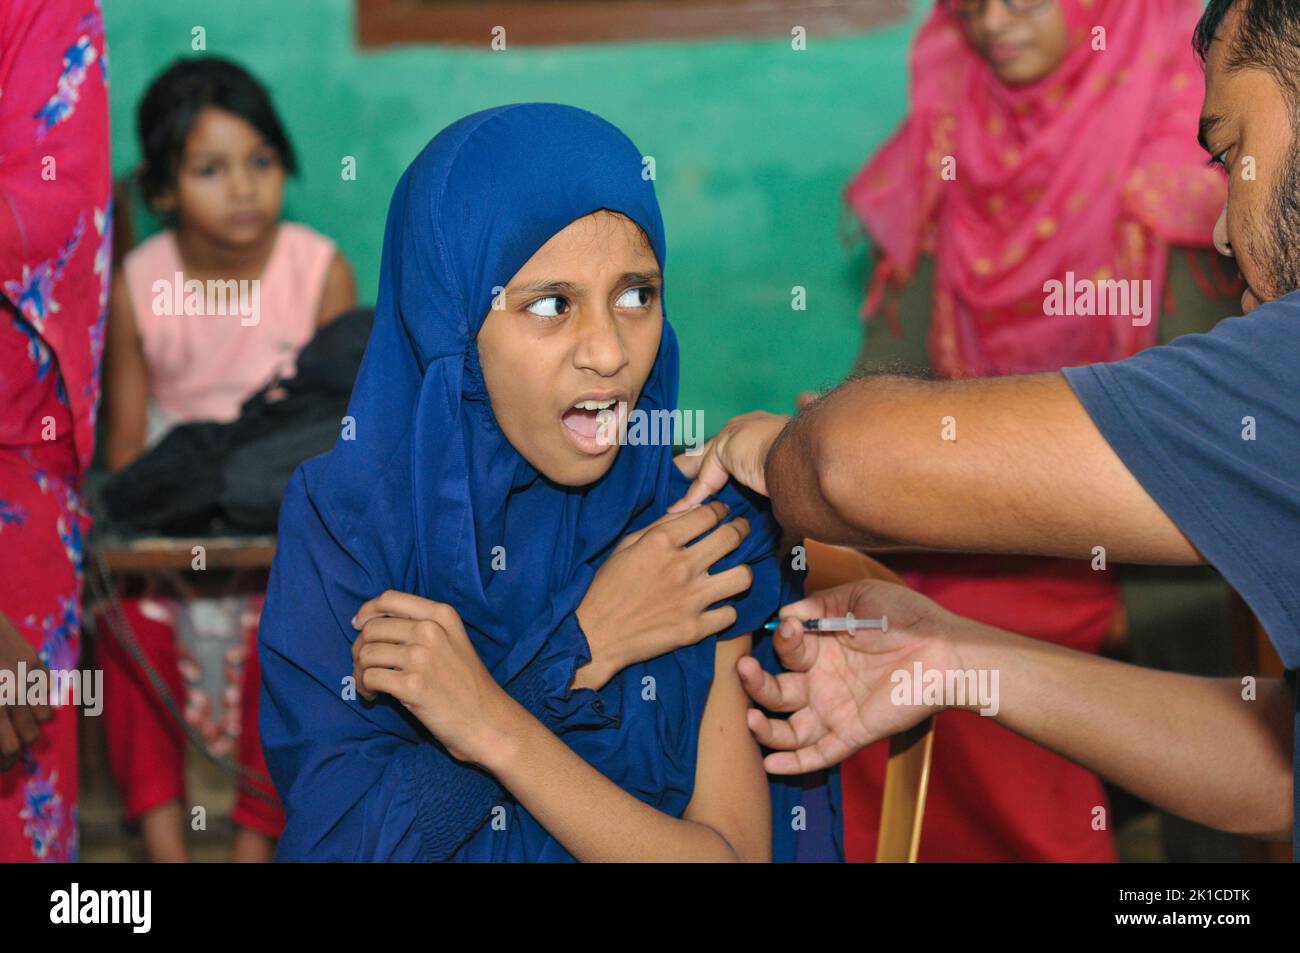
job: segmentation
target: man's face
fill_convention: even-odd
[[[1206,95],[1201,117],[1201,142],[1209,154],[1224,166],[1229,178],[1228,199],[1213,234],[1218,251],[1235,259],[1248,288],[1242,296],[1243,314],[1263,303],[1300,289],[1300,152],[1296,143],[1291,107],[1274,75],[1259,67],[1229,72],[1227,64],[1241,20],[1241,3],[1230,11],[1209,50],[1206,68]]]

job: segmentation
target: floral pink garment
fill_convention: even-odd
[[[1130,316],[1066,318],[1045,313],[1045,281],[1066,281],[1070,272],[1087,281],[1148,280],[1156,314],[1163,300],[1170,246],[1207,247],[1228,188],[1222,172],[1207,168],[1196,138],[1204,82],[1190,40],[1203,5],[1196,0],[1061,0],[1072,49],[1054,72],[1030,86],[1008,87],[967,43],[958,19],[939,5],[921,28],[912,53],[911,108],[906,122],[849,183],[844,197],[878,249],[878,264],[866,311],[878,311],[887,275],[912,272],[921,254],[932,254],[936,263],[929,345],[932,366],[943,377],[976,377],[1057,370],[1065,366],[1122,359],[1155,342],[1156,322],[1136,325]]]
[[[82,539],[87,523],[80,493],[81,478],[92,456],[110,265],[111,223],[107,65],[102,17],[97,0],[6,0],[0,4],[0,408],[0,611],[31,643],[49,669],[75,670],[79,662]],[[0,860],[68,861],[77,855],[77,795],[76,708],[64,706],[44,725],[40,737],[16,766],[0,774]]]

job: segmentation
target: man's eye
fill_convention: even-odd
[[[622,293],[616,301],[616,306],[622,308],[635,308],[648,306],[653,297],[653,289],[647,286],[630,289]]]
[[[541,317],[556,317],[568,310],[568,301],[560,296],[547,296],[536,300],[525,306],[525,310]]]
[[[1209,165],[1213,166],[1217,166],[1226,172],[1228,169],[1228,163],[1227,158],[1229,149],[1225,149],[1213,156],[1209,161]]]

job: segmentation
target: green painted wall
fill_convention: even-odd
[[[668,234],[667,305],[683,350],[682,407],[703,409],[710,434],[731,415],[756,408],[788,412],[798,391],[832,383],[850,368],[863,333],[856,315],[868,263],[865,250],[842,243],[840,193],[844,181],[900,120],[905,110],[907,47],[919,21],[920,10],[906,24],[861,36],[810,38],[806,51],[793,52],[788,40],[629,44],[473,51],[429,46],[363,51],[354,44],[353,0],[108,0],[105,11],[110,49],[114,173],[124,176],[137,162],[133,109],[149,80],[177,55],[190,55],[191,30],[204,26],[208,51],[237,59],[267,83],[300,156],[302,176],[288,188],[286,214],[332,236],[356,265],[362,301],[375,298],[384,219],[391,190],[407,164],[434,133],[466,113],[510,101],[559,101],[587,108],[620,125],[657,164],[657,186]],[[348,154],[357,158],[358,180],[341,181],[340,160]],[[807,287],[807,311],[791,310],[791,287]],[[137,218],[138,239],[155,226]]]

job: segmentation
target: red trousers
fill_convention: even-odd
[[[184,761],[187,736],[147,675],[101,619],[99,653],[104,673],[104,716],[110,765],[124,802],[128,820],[133,822],[149,811],[171,801],[185,802]],[[223,733],[237,738],[240,773],[237,796],[231,817],[235,824],[276,839],[284,828],[283,810],[269,778],[258,735],[258,712],[260,677],[256,648],[257,620],[261,599],[257,598],[252,619],[243,626],[243,646],[226,668],[234,683],[226,688],[225,701],[229,709],[221,724]],[[123,613],[140,649],[182,713],[192,724],[200,721],[193,693],[188,691],[182,669],[193,661],[182,658],[174,626],[168,617],[168,600],[145,598],[121,598]]]

